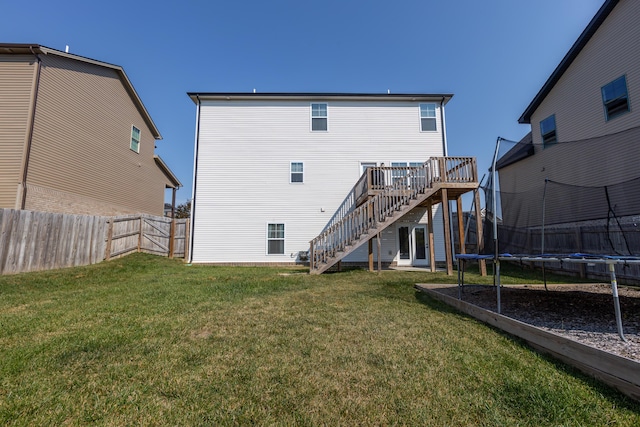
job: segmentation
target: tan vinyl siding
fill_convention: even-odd
[[[35,67],[35,58],[31,56],[17,56],[0,57],[0,208],[16,208],[19,185],[21,181],[23,156],[29,127],[29,114],[31,102]]]
[[[86,212],[100,214],[125,213],[145,213],[161,215],[163,211],[164,185],[167,181],[153,159],[155,140],[151,131],[123,85],[117,72],[113,69],[54,55],[42,55],[42,66],[33,141],[27,184],[43,190],[32,195],[49,193],[66,194],[87,198],[89,206],[110,206],[110,212]],[[130,150],[131,125],[141,130],[140,153]],[[28,209],[42,203],[42,199],[31,198],[27,192]]]
[[[640,127],[620,133],[577,143],[557,144],[534,155],[499,170],[500,190],[517,198],[517,204],[521,206],[522,212],[515,212],[503,209],[505,223],[512,224],[520,214],[519,220],[526,224],[524,212],[537,218],[542,213],[542,192],[546,178],[561,183],[584,187],[602,187],[621,183],[638,176],[637,158],[638,144],[640,140]],[[582,205],[587,209],[605,201],[603,192],[598,200],[582,200]],[[640,201],[629,200],[629,203],[635,203],[640,209]],[[566,209],[576,209],[570,206],[566,204]],[[579,189],[577,187],[574,193],[578,194]],[[572,194],[567,192],[568,198]]]
[[[640,55],[638,48],[640,41],[640,3],[635,0],[621,0],[594,35],[531,117],[532,134],[534,143],[541,144],[539,122],[552,114],[556,114],[557,135],[559,141],[570,141],[611,134],[636,126],[640,123]],[[600,88],[622,75],[626,76],[631,112],[606,122]]]
[[[567,202],[554,208],[558,217],[580,219],[580,211],[597,211],[606,200],[592,191],[584,191],[580,188],[612,186],[638,178],[639,172],[637,168],[640,137],[640,53],[637,48],[640,43],[640,2],[633,0],[621,0],[590,39],[532,115],[530,120],[535,154],[500,170],[500,189],[504,192],[502,200],[508,208],[503,210],[504,224],[531,224],[530,220],[541,222],[542,200],[545,179],[576,186],[575,191],[567,193]],[[600,88],[623,75],[626,77],[630,111],[607,121]],[[543,149],[540,131],[540,122],[551,115],[555,115],[557,143]],[[630,192],[624,205],[640,207],[634,192]]]

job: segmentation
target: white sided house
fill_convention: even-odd
[[[453,95],[446,94],[202,93],[188,93],[197,107],[192,215],[191,258],[192,263],[247,264],[291,264],[310,261],[311,271],[321,272],[338,262],[417,266],[434,266],[437,261],[451,261],[450,234],[448,203],[442,204],[441,183],[456,181],[453,192],[444,190],[444,198],[449,201],[478,186],[475,159],[446,157],[447,147],[444,107]]]

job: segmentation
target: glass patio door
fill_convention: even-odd
[[[399,266],[424,266],[428,265],[428,258],[427,254],[428,250],[426,227],[425,225],[404,225],[398,227],[398,245],[399,249],[397,262]]]

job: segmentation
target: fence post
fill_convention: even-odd
[[[169,247],[169,253],[168,255],[170,259],[174,259],[175,237],[176,220],[173,217],[170,226]]]
[[[144,216],[140,215],[139,229],[138,244],[137,253],[141,252],[142,243],[143,229],[143,217]]]
[[[184,248],[184,262],[189,262],[190,252],[190,218],[187,218],[185,222]]]
[[[111,251],[113,232],[113,228],[114,222],[112,218],[107,220],[108,224],[107,238],[107,242],[105,250],[105,260],[110,260],[111,256]]]

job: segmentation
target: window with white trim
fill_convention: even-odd
[[[626,82],[626,78],[624,75],[611,82],[601,88],[606,120],[608,121],[617,117],[630,111],[629,105],[627,85]]]
[[[282,223],[269,223],[267,229],[267,254],[274,255],[272,254],[280,255],[285,253],[285,225]]]
[[[421,131],[425,132],[432,131],[437,131],[436,118],[436,103],[426,103],[424,104],[419,104],[420,112],[421,127]]]
[[[540,128],[541,136],[543,144],[543,149],[549,146],[557,143],[556,124],[555,119],[555,115],[551,115],[545,119],[540,122]]]
[[[311,103],[311,131],[327,131],[328,127],[327,125],[328,119],[328,105],[325,103]]]
[[[132,125],[131,134],[130,149],[135,152],[139,154],[140,142],[140,137],[141,133],[139,129],[137,127],[133,126]]]
[[[392,172],[392,183],[395,184],[404,180],[404,179],[407,174],[407,162],[391,162]]]
[[[304,166],[303,162],[290,162],[290,183],[304,183]]]

